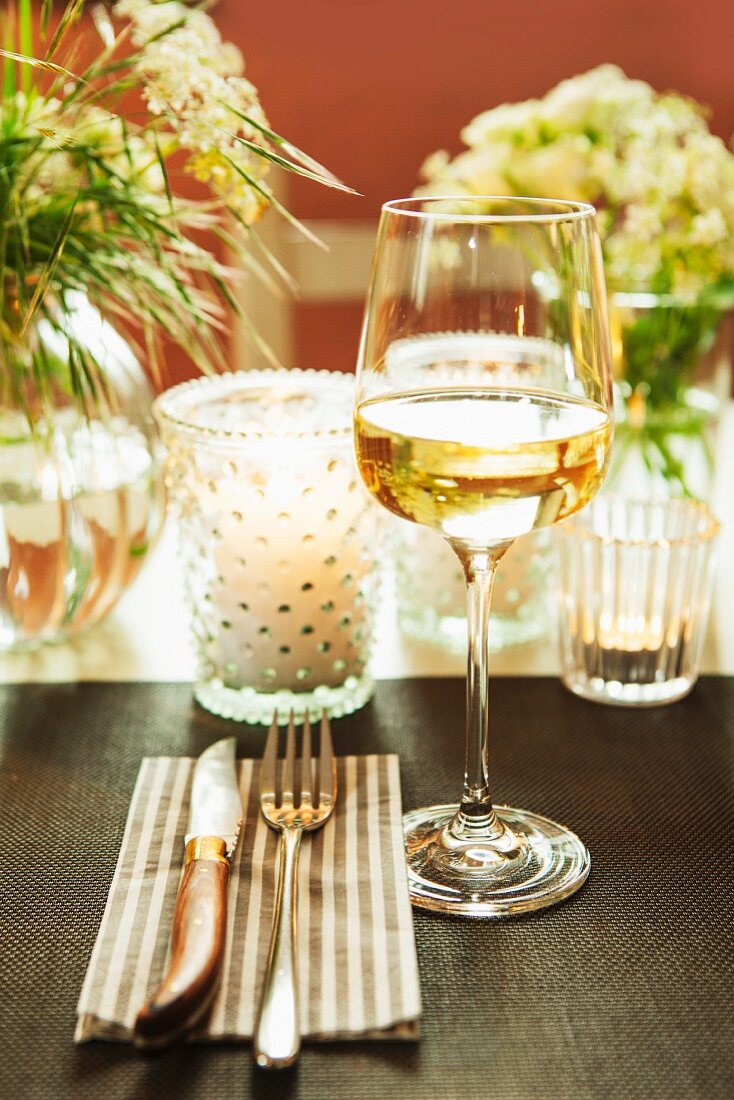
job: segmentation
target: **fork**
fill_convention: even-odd
[[[302,834],[320,828],[332,814],[336,797],[336,770],[329,724],[325,711],[321,718],[319,754],[316,760],[316,792],[311,792],[314,775],[311,745],[311,729],[309,717],[305,716],[299,772],[300,793],[296,788],[296,744],[294,715],[291,709],[287,731],[285,756],[282,762],[281,793],[278,801],[277,788],[279,728],[277,711],[268,734],[260,774],[260,808],[267,825],[280,831],[279,866],[274,913],[265,983],[254,1035],[254,1056],[257,1065],[264,1068],[284,1068],[297,1060],[301,1045],[298,1005],[296,941],[297,915],[297,896],[296,875]]]

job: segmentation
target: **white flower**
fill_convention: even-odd
[[[495,156],[490,156],[470,150],[456,157],[446,169],[437,173],[431,177],[426,185],[419,189],[420,194],[429,195],[472,194],[470,195],[505,196],[513,193],[512,186],[505,177],[504,172],[506,165],[505,147]]]
[[[708,280],[699,273],[680,264],[674,266],[671,290],[675,297],[681,302],[693,304],[704,289]]]
[[[507,173],[518,193],[525,195],[543,195],[553,198],[585,201],[594,198],[599,188],[598,182],[589,175],[588,167],[589,139],[582,135],[566,134],[554,143],[540,146],[531,150],[519,151],[511,158]]]
[[[629,161],[615,158],[604,181],[605,190],[615,207],[620,207],[630,203],[641,202],[653,190],[657,183],[657,174],[643,158],[636,158]]]
[[[627,207],[624,225],[624,231],[640,242],[649,242],[655,239],[662,231],[663,227],[659,211],[653,206],[631,204]]]
[[[725,204],[728,212],[727,217],[730,224],[734,224],[734,159],[719,138],[707,132],[690,134],[685,140],[686,168],[686,189],[699,210],[703,211],[712,205]]]
[[[530,100],[523,103],[503,104],[476,117],[464,129],[461,134],[462,139],[468,146],[478,146],[493,140],[504,140],[519,134],[526,140],[539,125],[538,108],[538,101]]]
[[[539,112],[545,124],[559,132],[575,130],[605,129],[609,124],[609,119],[621,110],[626,110],[650,102],[652,91],[647,84],[637,81],[628,81],[620,68],[612,65],[602,65],[582,75],[563,81],[548,93],[539,106]]]
[[[431,241],[430,254],[431,262],[447,272],[458,269],[462,265],[461,247],[458,240],[442,235]]]
[[[693,244],[709,246],[717,244],[726,239],[729,231],[722,211],[718,207],[713,207],[704,213],[695,216],[691,224],[690,239]]]
[[[129,19],[132,24],[131,40],[135,46],[140,46],[185,20],[193,14],[185,5],[177,0],[168,0],[162,3],[151,3],[144,0],[119,0],[114,9],[116,17]]]
[[[446,150],[438,150],[429,156],[424,162],[420,169],[420,174],[424,180],[430,180],[432,177],[441,173],[446,169],[450,161],[450,153]]]
[[[136,19],[146,11],[151,5],[149,0],[118,0],[113,9],[115,15],[119,18]]]
[[[605,247],[605,258],[608,283],[613,288],[639,287],[648,285],[662,265],[662,253],[660,236],[644,241],[636,237],[631,237],[621,232],[608,236]]]
[[[120,0],[114,12],[133,21],[132,39],[141,49],[136,68],[143,80],[143,96],[151,114],[165,118],[180,147],[191,152],[185,168],[198,179],[210,185],[247,225],[256,221],[268,204],[261,180],[267,169],[267,161],[241,142],[262,146],[267,145],[257,126],[268,125],[254,86],[241,75],[244,65],[241,53],[233,44],[223,43],[214,22],[202,11],[193,10],[176,0],[166,0],[157,4],[142,3],[138,0]],[[259,125],[251,125],[240,116],[246,116]]]
[[[734,273],[734,156],[707,128],[703,112],[695,102],[673,93],[658,95],[646,82],[628,79],[617,66],[604,65],[556,85],[543,99],[502,105],[477,116],[462,132],[468,148],[450,161],[443,152],[427,159],[422,173],[427,182],[418,189],[418,194],[509,194],[582,199],[596,204],[608,279],[615,286],[654,284],[658,289],[689,294]]]

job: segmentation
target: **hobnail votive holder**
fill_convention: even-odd
[[[466,610],[466,580],[459,560],[447,541],[435,531],[400,521],[395,536],[396,597],[399,626],[403,634],[418,641],[436,646],[450,652],[463,653],[466,648],[467,629]],[[489,651],[497,652],[510,647],[533,642],[551,632],[553,618],[551,577],[553,562],[549,530],[539,529],[517,540],[500,563],[493,586],[491,627],[489,634]]]
[[[351,432],[353,377],[335,372],[292,370],[241,372],[184,383],[165,392],[156,401],[156,415],[168,448],[167,483],[178,518],[182,561],[199,669],[195,697],[207,710],[224,717],[267,725],[276,710],[284,722],[292,709],[296,720],[326,712],[334,717],[355,711],[371,697],[373,686],[368,667],[378,595],[382,517],[363,486],[356,469]]]
[[[705,505],[687,500],[633,500],[603,494],[575,517],[558,526],[556,537],[558,553],[558,611],[561,681],[574,693],[592,701],[625,706],[647,706],[673,702],[689,693],[698,677],[712,590],[714,556],[712,552],[720,524]]]

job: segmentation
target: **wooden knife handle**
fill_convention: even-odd
[[[218,838],[195,837],[187,844],[185,869],[177,896],[171,942],[170,966],[160,986],[140,1011],[135,1022],[133,1036],[136,1046],[152,1048],[164,1046],[181,1036],[200,1020],[210,1006],[217,990],[225,944],[227,890],[230,866],[225,854],[227,846]]]

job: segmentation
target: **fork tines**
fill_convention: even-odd
[[[314,810],[332,800],[335,793],[335,762],[328,714],[323,710],[320,724],[318,753],[315,760],[312,748],[312,731],[309,714],[305,715],[302,735],[300,756],[296,756],[296,730],[293,710],[290,711],[285,741],[285,754],[278,769],[280,732],[278,713],[276,709],[268,734],[261,766],[260,782],[261,798],[279,805],[313,805]]]

